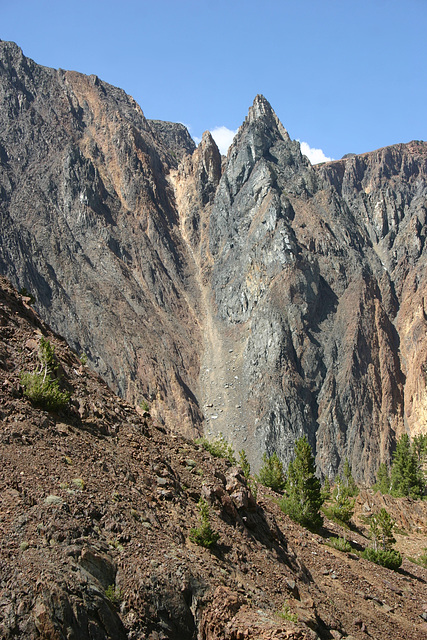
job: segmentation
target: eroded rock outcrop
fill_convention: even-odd
[[[0,270],[17,285],[35,294],[37,309],[78,353],[85,352],[94,367],[114,389],[133,404],[148,400],[152,413],[173,431],[192,435],[204,429],[208,435],[222,431],[237,449],[244,448],[256,469],[264,451],[277,453],[288,463],[296,437],[306,433],[313,447],[321,474],[334,476],[348,456],[357,480],[372,481],[379,463],[389,459],[396,437],[406,430],[416,434],[424,429],[426,412],[425,267],[427,144],[416,141],[313,167],[279,121],[267,99],[258,95],[224,159],[207,131],[197,149],[184,126],[147,120],[132,97],[92,76],[41,67],[26,58],[15,44],[0,42],[0,191],[1,195]]]

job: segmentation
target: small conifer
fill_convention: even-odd
[[[289,465],[285,490],[285,494],[280,503],[281,509],[294,520],[307,528],[315,530],[319,529],[323,523],[323,518],[320,512],[320,508],[323,502],[320,480],[315,475],[315,467],[314,458],[306,436],[303,436],[295,442],[295,458]]]

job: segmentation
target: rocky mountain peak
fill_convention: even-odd
[[[202,165],[207,177],[208,182],[216,187],[217,186],[221,176],[221,155],[217,145],[210,132],[206,130],[203,134],[199,147],[200,147]]]
[[[244,124],[254,125],[254,124],[258,125],[262,124],[273,131],[285,140],[291,140],[288,133],[282,124],[268,101],[263,95],[258,94],[255,98],[251,107],[250,107]]]
[[[208,131],[197,148],[183,125],[146,120],[140,107],[123,91],[95,78],[74,72],[50,70],[28,61],[16,45],[0,42],[4,57],[0,65],[0,272],[35,295],[38,310],[124,399],[136,405],[149,400],[151,412],[172,430],[192,436],[203,430],[212,436],[221,429],[237,450],[244,448],[257,471],[264,453],[278,453],[286,465],[292,455],[294,439],[305,432],[316,454],[319,472],[334,478],[347,456],[359,481],[372,481],[380,462],[389,460],[396,439],[407,425],[412,434],[422,431],[427,413],[426,334],[424,328],[424,300],[427,296],[426,261],[427,217],[425,203],[427,190],[426,143],[402,145],[313,168],[284,128],[265,97],[257,95],[224,160]]]

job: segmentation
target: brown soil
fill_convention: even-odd
[[[203,448],[180,436],[171,435],[154,424],[149,416],[125,404],[69,350],[65,342],[43,325],[29,305],[2,278],[0,294],[0,419],[1,466],[0,473],[0,638],[29,639],[191,639],[344,638],[421,640],[427,633],[427,570],[406,558],[420,556],[426,546],[426,503],[385,498],[387,507],[399,524],[398,547],[406,557],[397,573],[325,545],[328,537],[345,535],[358,550],[368,545],[365,517],[385,499],[364,491],[359,498],[353,530],[347,532],[327,520],[320,535],[310,533],[285,517],[277,506],[277,494],[261,486],[255,503],[238,468],[210,456]],[[21,372],[35,370],[40,336],[45,335],[55,346],[63,383],[73,395],[68,410],[56,415],[35,407],[24,397],[20,379]],[[201,495],[209,502],[213,529],[220,534],[219,543],[209,551],[190,542],[189,531],[199,523],[198,501]]]

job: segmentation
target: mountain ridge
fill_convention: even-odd
[[[295,439],[305,432],[315,452],[319,473],[333,477],[348,457],[358,481],[372,482],[380,462],[389,460],[396,438],[405,431],[414,434],[424,431],[427,397],[423,365],[427,361],[424,327],[427,144],[415,141],[312,167],[283,126],[266,99],[257,95],[226,156],[222,158],[209,132],[197,148],[183,126],[147,119],[132,97],[92,76],[43,68],[26,59],[15,44],[0,43],[2,124],[0,140],[1,237],[0,272],[36,295],[38,311],[66,338],[77,352],[83,352],[112,388],[133,404],[148,400],[152,413],[173,432],[217,434],[221,430],[237,449],[244,448],[257,469],[264,451],[278,453],[285,463],[290,459]]]

